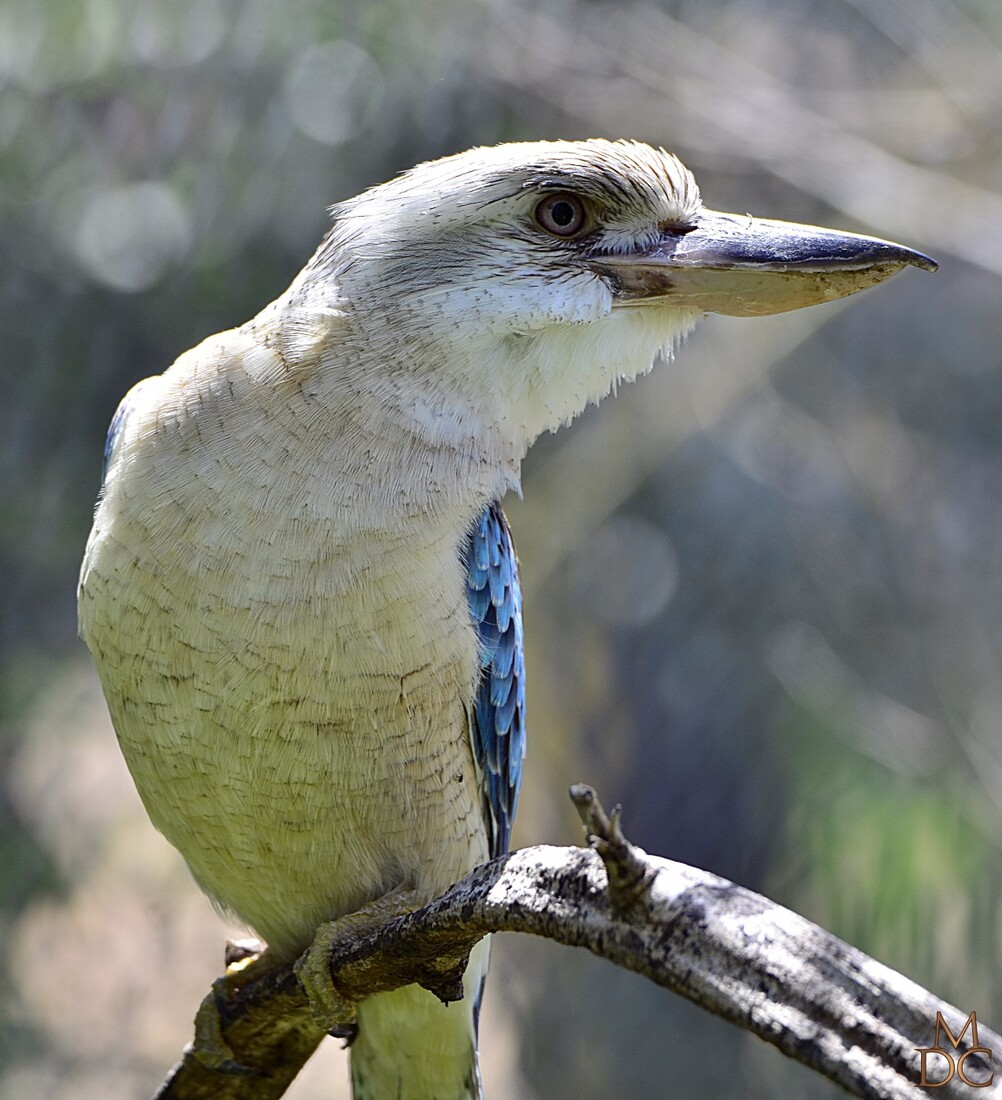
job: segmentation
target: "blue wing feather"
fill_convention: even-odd
[[[128,411],[129,403],[129,395],[127,394],[118,405],[111,421],[107,434],[104,446],[101,478],[103,483],[106,477],[109,464]]]
[[[115,452],[121,438],[124,425],[140,391],[148,383],[152,383],[157,376],[153,378],[144,379],[134,385],[121,400],[113,416],[109,427],[104,446],[101,485],[102,492],[109,469],[115,456]]]
[[[524,732],[525,690],[522,609],[517,561],[508,523],[498,503],[489,505],[471,532],[464,557],[467,568],[468,605],[479,637],[481,676],[471,716],[471,731],[475,757],[482,776],[485,809],[492,857],[506,852],[517,805],[525,747]]]

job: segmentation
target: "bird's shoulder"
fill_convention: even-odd
[[[251,405],[256,401],[270,401],[273,387],[300,386],[316,371],[325,349],[336,343],[342,318],[336,311],[313,308],[280,297],[244,325],[210,335],[185,352],[161,373],[145,378],[131,388],[119,404],[111,420],[104,447],[103,482],[127,449],[143,445],[166,426],[177,426],[205,415],[218,415],[221,405],[232,404]]]

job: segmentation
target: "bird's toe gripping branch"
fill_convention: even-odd
[[[224,1017],[230,1014],[230,1007],[235,999],[239,998],[241,989],[259,977],[267,975],[274,970],[275,963],[267,954],[263,944],[256,940],[227,940],[225,951],[226,973],[214,981],[211,989],[200,1004],[194,1020],[195,1038],[192,1049],[197,1060],[208,1069],[235,1076],[245,1076],[257,1074],[259,1070],[241,1063],[226,1040],[224,1033]]]
[[[355,1026],[356,1002],[339,990],[331,972],[331,962],[343,946],[367,934],[376,932],[390,921],[414,911],[426,900],[410,889],[402,888],[383,896],[359,910],[320,926],[311,945],[295,963],[295,974],[308,997],[312,1014],[317,1024],[327,1031],[350,1042],[354,1035]]]

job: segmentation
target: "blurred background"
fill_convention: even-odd
[[[1002,1019],[1002,10],[994,0],[667,0],[658,6],[597,0],[246,0],[2,0],[0,7],[0,416],[0,941],[0,1099],[146,1096],[189,1038],[195,1006],[220,968],[224,927],[192,885],[179,858],[149,826],[121,761],[87,654],[75,638],[74,586],[98,483],[103,434],[120,395],[210,333],[241,323],[284,288],[325,232],[326,206],[421,160],[500,140],[631,135],[673,149],[695,171],[708,206],[874,233],[926,250],[943,264],[936,276],[910,270],[858,299],[767,320],[707,319],[672,362],[533,450],[524,468],[524,501],[508,501],[525,584],[530,746],[516,844],[579,842],[565,788],[583,779],[623,807],[628,835],[647,850],[705,867],[771,895],[999,1029]],[[581,953],[510,936],[496,941],[481,1047],[491,1099],[832,1096],[835,1091],[770,1048],[636,977]],[[344,1055],[332,1040],[291,1090],[294,1100],[345,1094]]]

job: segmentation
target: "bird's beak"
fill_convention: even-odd
[[[612,281],[617,306],[658,302],[735,316],[755,316],[783,312],[844,297],[880,282],[909,264],[933,272],[939,265],[923,254],[887,241],[817,227],[703,210],[692,227],[667,230],[651,247],[631,252],[591,256],[590,264]]]

